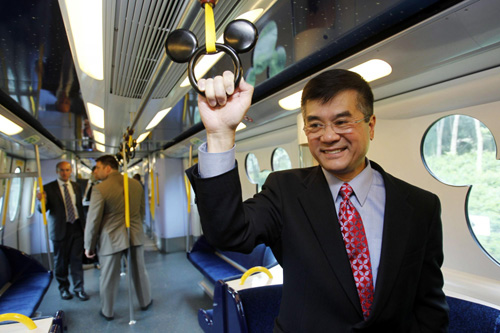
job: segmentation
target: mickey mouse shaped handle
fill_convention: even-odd
[[[239,84],[243,71],[238,53],[244,53],[250,51],[256,44],[258,37],[258,32],[255,26],[250,22],[246,20],[239,19],[233,21],[228,24],[224,32],[224,44],[216,43],[216,49],[215,53],[224,52],[230,56],[234,64],[235,84],[236,88]],[[192,86],[200,95],[205,96],[204,92],[199,89],[196,76],[194,74],[194,67],[201,56],[207,54],[205,45],[197,47],[198,43],[195,35],[190,31],[183,29],[179,29],[172,32],[167,38],[165,45],[167,54],[174,62],[181,63],[188,62],[188,74],[189,80]]]

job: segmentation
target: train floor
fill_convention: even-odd
[[[146,311],[141,311],[137,300],[133,296],[133,304],[135,324],[129,325],[130,319],[128,297],[128,281],[126,276],[122,276],[119,288],[119,293],[114,308],[114,320],[108,322],[99,315],[100,306],[99,295],[99,270],[91,267],[84,270],[85,291],[91,298],[87,301],[82,301],[75,297],[70,300],[62,300],[57,287],[57,281],[54,279],[38,310],[44,316],[51,316],[58,310],[65,311],[68,332],[117,332],[121,333],[130,332],[202,332],[197,320],[197,312],[199,308],[212,308],[212,301],[197,284],[203,277],[187,259],[185,252],[178,252],[166,254],[160,253],[150,244],[145,247],[145,260],[152,287],[153,305]]]

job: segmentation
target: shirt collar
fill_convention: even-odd
[[[366,158],[367,166],[355,178],[348,182],[351,187],[353,188],[354,194],[361,205],[363,206],[367,198],[369,190],[372,184],[373,180],[373,170],[371,166],[370,161]],[[340,189],[344,182],[336,177],[334,175],[322,168],[322,170],[326,178],[330,188],[332,194],[335,200],[336,200]]]
[[[60,186],[64,186],[62,185],[67,184],[69,187],[70,182],[69,180],[66,182],[63,181],[58,178],[57,177],[57,181],[59,185]]]

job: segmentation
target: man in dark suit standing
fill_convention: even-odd
[[[275,321],[274,332],[446,332],[448,325],[448,308],[443,291],[443,277],[440,269],[443,261],[440,203],[437,196],[389,175],[376,163],[366,158],[370,141],[374,138],[376,118],[373,112],[373,94],[368,84],[358,74],[345,70],[330,70],[319,75],[307,83],[302,94],[302,112],[309,149],[320,166],[270,173],[261,192],[245,202],[241,201],[241,187],[234,156],[235,130],[250,106],[253,88],[244,81],[235,90],[232,72],[225,72],[223,77],[199,81],[199,86],[207,95],[198,99],[200,114],[207,132],[207,144],[199,147],[199,164],[186,171],[197,195],[197,202],[205,235],[212,244],[224,250],[249,252],[260,242],[271,247],[283,269],[284,279],[282,300],[279,314]]]
[[[69,292],[70,283],[68,277],[68,268],[70,269],[73,283],[73,290],[75,294],[80,300],[85,301],[89,299],[88,295],[84,292],[84,284],[82,263],[83,253],[83,232],[85,224],[85,218],[82,205],[82,198],[80,186],[75,182],[69,180],[72,173],[71,163],[65,161],[61,161],[56,166],[56,171],[58,175],[57,180],[44,185],[44,194],[48,216],[48,222],[49,236],[54,248],[55,275],[58,282],[61,298],[67,300],[74,296]],[[41,199],[42,194],[38,193],[36,198]]]
[[[87,220],[87,226],[84,239],[86,256],[90,258],[94,257],[97,251],[101,266],[100,289],[100,296],[101,308],[100,315],[109,321],[114,319],[114,304],[118,291],[120,279],[120,265],[122,256],[126,255],[129,247],[131,256],[129,271],[139,304],[143,311],[147,310],[152,303],[150,282],[146,269],[144,259],[144,242],[143,219],[145,212],[145,204],[144,191],[141,184],[134,179],[128,178],[129,188],[130,238],[129,240],[125,219],[124,178],[118,170],[118,163],[113,155],[103,155],[96,160],[96,177],[102,181],[93,187]]]

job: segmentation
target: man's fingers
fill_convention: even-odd
[[[211,107],[215,107],[217,104],[217,100],[215,94],[214,84],[214,80],[210,78],[205,80],[205,95],[207,102]]]
[[[226,90],[225,88],[224,79],[220,76],[216,76],[214,79],[214,89],[217,102],[220,106],[224,106],[226,104],[227,100]]]
[[[205,86],[206,80],[204,79],[200,79],[198,82],[198,87],[200,91],[205,91]]]
[[[228,95],[232,95],[234,92],[234,74],[230,71],[225,71],[223,74],[223,82],[225,90],[225,91]]]

